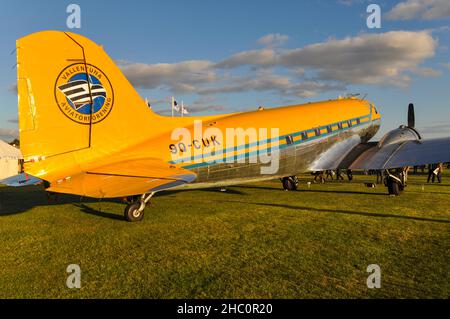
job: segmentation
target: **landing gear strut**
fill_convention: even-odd
[[[292,191],[297,190],[297,189],[299,182],[297,177],[295,176],[288,176],[290,177],[285,177],[281,179],[282,185],[283,185],[283,189],[287,191]]]
[[[399,169],[391,170],[386,170],[385,173],[386,176],[384,180],[384,183],[388,190],[389,195],[394,196],[399,196],[404,189],[407,185],[407,183],[408,167]]]
[[[147,194],[143,194],[139,199],[127,205],[124,212],[125,219],[130,222],[134,222],[143,220],[144,214],[144,210],[147,204],[155,193],[156,192],[154,192]]]

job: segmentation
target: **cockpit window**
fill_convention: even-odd
[[[375,112],[375,114],[378,114],[378,112],[375,106],[373,105],[372,104],[373,109]]]

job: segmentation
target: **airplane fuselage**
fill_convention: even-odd
[[[292,176],[309,171],[320,170],[322,165],[327,161],[327,157],[337,158],[342,157],[357,144],[371,139],[380,127],[380,116],[373,105],[366,101],[355,99],[336,100],[234,114],[204,121],[200,118],[191,120],[197,123],[184,127],[182,133],[173,135],[174,128],[165,148],[172,158],[165,158],[169,163],[180,166],[196,173],[197,177],[193,183],[182,185],[177,188],[203,188],[229,185]],[[240,128],[246,137],[239,139],[231,135],[232,145],[228,146],[231,136],[225,132],[231,129],[236,133]],[[279,133],[274,137],[269,134],[274,129]],[[277,144],[275,149],[271,143],[276,138]],[[262,157],[260,153],[265,153],[266,157]],[[252,140],[251,131],[255,133]],[[264,173],[264,168],[270,173]],[[201,133],[195,131],[200,128]]]

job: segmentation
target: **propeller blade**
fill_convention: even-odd
[[[414,128],[415,124],[415,119],[414,106],[411,102],[408,107],[408,127]]]

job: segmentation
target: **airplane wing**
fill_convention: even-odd
[[[384,169],[399,168],[409,166],[416,166],[429,164],[450,162],[450,137],[425,140],[411,140],[379,147],[377,145],[369,147],[364,151],[353,161],[349,167],[351,169],[361,169],[365,170],[372,169]]]
[[[313,169],[320,170],[335,169],[376,170],[400,168],[408,166],[414,166],[450,162],[450,137],[445,138],[440,138],[424,140],[409,140],[385,145],[380,147],[377,142],[361,143],[352,148],[345,156],[336,157],[335,154],[324,154],[327,161],[322,161],[322,165],[316,165]]]
[[[73,176],[67,177],[51,184],[47,190],[52,192],[76,194],[78,195],[99,198],[107,198],[122,197],[153,192],[170,188],[187,183],[191,182],[196,179],[196,174],[188,170],[180,168],[166,163],[159,159],[151,158],[144,158],[140,159],[125,160],[83,172]]]

